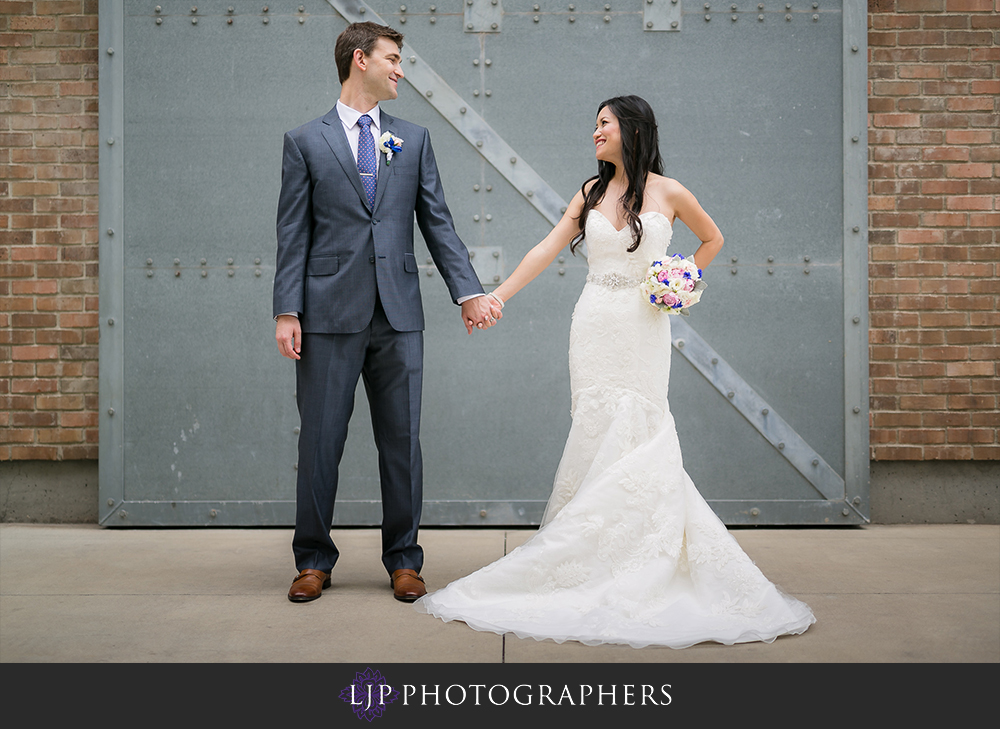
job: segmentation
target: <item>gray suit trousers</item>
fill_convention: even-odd
[[[419,441],[423,348],[423,331],[396,332],[389,323],[378,297],[372,321],[360,332],[348,334],[303,333],[301,359],[296,362],[297,398],[301,422],[298,461],[296,526],[292,544],[297,568],[331,571],[340,555],[330,535],[339,470],[359,376],[363,377],[371,411],[373,429],[377,448],[383,510],[382,535],[382,561],[388,573],[405,568],[421,571],[423,552],[416,539],[422,508],[422,459]]]

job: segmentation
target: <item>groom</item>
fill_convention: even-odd
[[[359,377],[364,379],[379,458],[382,507],[382,559],[397,599],[411,602],[426,593],[420,573],[424,556],[416,538],[422,505],[422,464],[419,440],[424,323],[413,243],[414,217],[454,301],[460,304],[466,329],[491,327],[502,314],[484,293],[447,208],[427,130],[386,114],[377,104],[397,97],[403,35],[388,27],[366,22],[349,25],[336,40],[335,59],[342,90],[337,106],[327,114],[285,134],[277,222],[277,255],[273,294],[277,344],[282,355],[296,361],[296,394],[301,423],[298,450],[297,505],[293,549],[298,574],[287,595],[293,603],[319,599],[340,554],[330,536],[340,463]]]

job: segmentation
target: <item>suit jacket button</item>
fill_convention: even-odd
[[[375,258],[374,256],[370,256],[369,258],[369,262],[373,264],[375,263]]]

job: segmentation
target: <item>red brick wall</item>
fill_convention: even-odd
[[[97,0],[53,2],[0,1],[0,297],[0,459],[97,459],[98,292],[97,201]]]
[[[998,404],[998,239],[998,100],[998,0],[869,0],[871,380],[872,456],[875,460],[1000,459]],[[0,459],[88,459],[97,457],[97,1],[89,0],[57,2],[0,0],[0,286],[0,421]]]
[[[997,0],[869,0],[870,305],[871,451],[875,460],[1000,459],[997,374],[1000,283],[998,276],[1000,213],[1000,132],[1000,78],[998,74],[1000,21]]]

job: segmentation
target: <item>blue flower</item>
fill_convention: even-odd
[[[401,151],[401,147],[403,140],[392,135],[391,132],[386,132],[379,138],[378,147],[382,153],[386,154],[386,164],[388,165],[391,161],[393,154]]]

